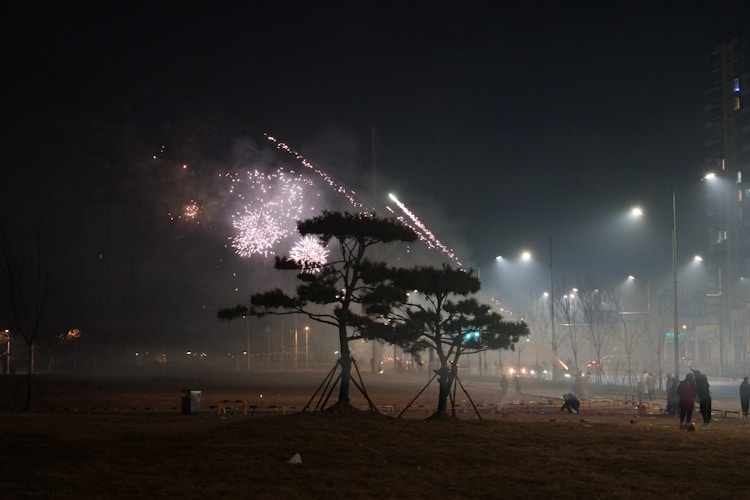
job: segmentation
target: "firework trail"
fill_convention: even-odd
[[[402,216],[396,215],[394,211],[390,206],[385,206],[389,211],[395,215],[397,219],[415,231],[421,240],[425,242],[429,249],[437,249],[451,260],[454,261],[459,269],[464,269],[463,265],[458,259],[453,251],[442,244],[426,226],[420,221],[418,217],[414,214],[392,194],[388,195],[404,213],[408,216],[409,220]],[[312,170],[322,178],[328,185],[347,199],[353,207],[361,209],[365,206],[356,200],[356,192],[345,187],[326,172],[316,167],[300,154],[286,144],[277,140],[273,136],[266,135],[267,139],[275,144],[277,148],[286,151],[300,161],[302,165]]]
[[[440,242],[434,235],[421,221],[416,215],[412,212],[393,194],[389,194],[389,198],[408,216],[409,221],[402,215],[397,215],[393,209],[388,205],[387,208],[397,219],[417,233],[418,237],[430,248],[438,250],[451,260],[455,262],[458,268],[463,270],[464,266],[458,259],[453,251]]]
[[[464,269],[463,265],[458,259],[453,251],[441,243],[427,227],[402,203],[393,195],[388,195],[404,213],[408,216],[409,220],[402,216],[396,215],[394,211],[390,206],[385,206],[389,211],[395,215],[397,219],[415,231],[420,239],[425,242],[428,247],[432,249],[437,249],[451,260],[454,261],[459,269]],[[284,143],[279,141],[273,137],[266,134],[267,139],[275,144],[277,148],[286,151],[300,161],[302,165],[312,170],[317,174],[333,189],[344,196],[354,208],[363,209],[363,204],[356,200],[356,192],[345,187],[326,172],[316,167],[299,153]]]
[[[267,134],[265,134],[268,140],[275,144],[276,148],[284,151],[295,157],[301,164],[311,170],[316,174],[331,188],[336,192],[340,194],[355,208],[359,210],[365,209],[363,203],[356,200],[357,196],[356,192],[348,188],[341,183],[337,181],[329,174],[323,170],[315,166],[302,155],[286,144]]]

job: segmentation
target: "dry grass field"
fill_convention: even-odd
[[[710,427],[698,426],[695,432],[680,430],[674,418],[656,415],[639,416],[625,408],[617,412],[562,414],[555,409],[536,410],[520,405],[506,405],[502,411],[461,412],[454,418],[424,420],[429,413],[423,409],[410,410],[401,417],[360,411],[362,401],[354,401],[355,411],[301,411],[326,374],[312,373],[303,378],[269,374],[204,378],[193,376],[180,378],[146,377],[92,381],[40,379],[33,393],[38,406],[30,413],[16,411],[19,379],[0,381],[0,403],[6,403],[0,417],[0,461],[3,465],[0,498],[78,499],[83,498],[580,498],[683,498],[689,496],[732,499],[749,498],[750,421],[717,418]],[[403,406],[425,385],[420,381],[383,380],[368,382],[373,401]],[[201,413],[180,415],[180,388],[191,387],[202,389]],[[221,400],[244,400],[258,408],[252,416],[230,411],[221,417],[213,406]],[[465,384],[476,404],[498,399],[491,381]],[[298,453],[302,463],[288,463]]]

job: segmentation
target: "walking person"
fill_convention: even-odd
[[[655,398],[655,387],[656,383],[655,376],[650,371],[647,375],[646,383],[647,389],[647,393],[649,401],[653,401]]]
[[[700,372],[700,370],[690,370],[694,372],[694,379],[699,400],[699,406],[704,426],[710,425],[711,417],[711,405],[712,403],[708,380],[706,375]]]
[[[745,418],[748,418],[750,415],[748,414],[750,403],[750,383],[748,377],[744,377],[743,381],[740,385],[739,390],[741,406],[741,410]]]
[[[647,383],[647,372],[644,371],[639,381],[637,389],[638,395],[637,393],[639,403],[643,402],[647,395],[648,390]]]
[[[692,373],[687,373],[684,380],[680,382],[677,388],[677,392],[679,396],[679,405],[680,428],[684,428],[690,425],[696,397],[697,397],[697,389],[694,381],[694,377]]]
[[[507,391],[509,383],[507,378],[505,374],[503,374],[500,383],[501,389],[501,393],[503,397],[507,394]]]
[[[666,411],[669,416],[674,416],[677,414],[679,403],[679,396],[677,392],[678,380],[670,374],[667,374],[667,381],[666,388],[667,404]]]

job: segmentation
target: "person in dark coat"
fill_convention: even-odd
[[[750,403],[750,383],[748,377],[744,377],[743,382],[740,384],[739,391],[741,406],[741,411],[746,419],[750,415],[748,414]]]
[[[507,395],[507,391],[509,383],[507,378],[505,374],[503,374],[500,383],[502,395],[503,396]]]
[[[679,397],[679,406],[680,428],[683,428],[690,425],[696,397],[697,397],[697,389],[694,381],[694,377],[692,373],[687,373],[684,380],[679,383],[677,390]]]
[[[560,410],[561,411],[567,410],[570,414],[574,412],[579,414],[580,402],[574,394],[570,393],[563,395],[564,403]]]
[[[694,379],[699,400],[700,413],[703,420],[703,425],[709,425],[711,420],[711,407],[712,403],[708,380],[706,375],[700,372],[700,370],[692,370],[694,373]]]

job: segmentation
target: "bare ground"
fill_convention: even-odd
[[[197,376],[116,378],[97,380],[41,378],[32,393],[37,404],[33,412],[18,412],[19,379],[0,379],[0,403],[6,403],[0,416],[0,461],[3,465],[1,498],[386,498],[675,498],[698,494],[715,498],[749,498],[747,453],[750,448],[750,421],[716,417],[711,427],[698,426],[695,432],[680,430],[675,418],[653,414],[641,415],[626,405],[605,411],[586,407],[580,415],[561,413],[554,406],[536,404],[545,397],[528,394],[501,400],[492,381],[472,380],[464,382],[482,417],[478,418],[465,394],[456,393],[462,408],[456,418],[426,419],[437,389],[429,389],[401,419],[395,416],[424,386],[426,379],[366,379],[370,398],[393,413],[384,414],[362,411],[367,402],[355,393],[348,411],[301,411],[319,387],[326,373],[314,372],[301,377],[284,374],[260,374],[208,377]],[[181,416],[181,388],[201,388],[201,413]],[[223,400],[249,402],[251,416],[238,411],[219,416],[216,406]],[[301,463],[289,463],[298,454]]]

